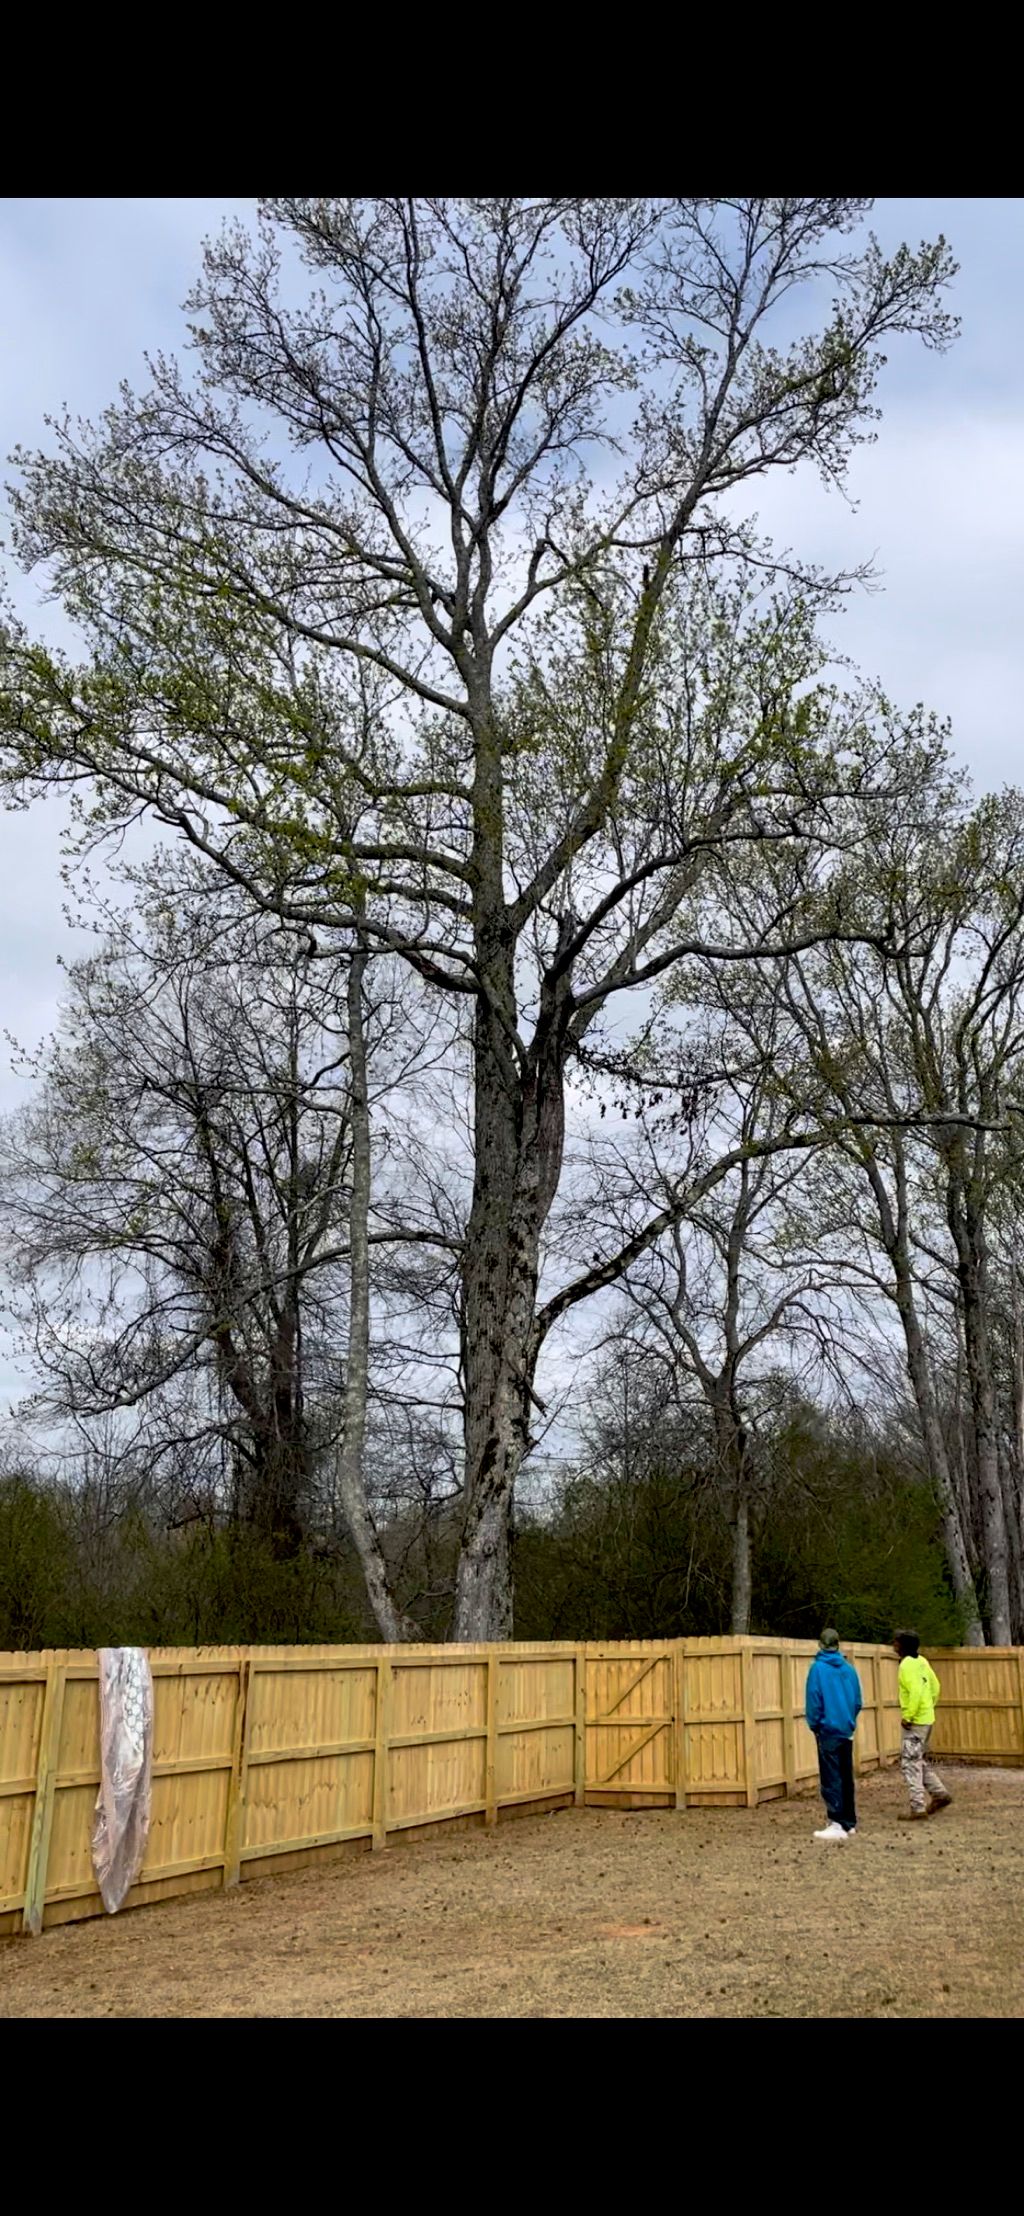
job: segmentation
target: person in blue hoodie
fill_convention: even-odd
[[[819,1652],[812,1664],[806,1682],[805,1719],[817,1742],[820,1784],[828,1821],[813,1837],[825,1843],[844,1843],[856,1832],[853,1754],[854,1733],[863,1702],[858,1672],[839,1652],[839,1633],[829,1626],[820,1633]]]

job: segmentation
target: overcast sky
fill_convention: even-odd
[[[954,304],[963,319],[963,336],[948,356],[936,357],[909,341],[895,345],[880,396],[884,412],[878,443],[857,457],[849,481],[858,513],[803,474],[757,489],[762,525],[805,555],[837,567],[875,556],[885,589],[850,603],[836,630],[843,649],[902,705],[923,701],[953,721],[955,744],[981,787],[1020,779],[1019,709],[1024,683],[1024,199],[879,201],[872,221],[885,247],[945,232],[961,265]],[[177,348],[185,333],[180,305],[195,273],[202,237],[251,203],[240,200],[24,200],[0,201],[0,449],[45,444],[44,414],[63,408],[91,417],[115,396],[119,380],[144,381],[143,352]],[[57,957],[74,949],[63,915],[59,865],[60,807],[50,804],[28,815],[0,815],[0,1029],[33,1046],[54,1022],[60,991]],[[17,1101],[23,1088],[0,1044],[0,1107]],[[31,614],[33,589],[18,584],[18,603]],[[0,1350],[0,1409],[7,1397]]]

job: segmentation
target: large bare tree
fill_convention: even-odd
[[[506,1635],[512,1622],[509,1540],[513,1485],[530,1437],[537,1355],[550,1322],[629,1261],[612,1256],[538,1305],[542,1236],[561,1176],[567,1068],[612,996],[644,986],[689,945],[684,908],[714,854],[728,839],[791,835],[803,826],[815,735],[793,702],[793,670],[769,684],[764,647],[716,611],[708,567],[754,542],[729,521],[728,497],[769,470],[808,464],[838,480],[853,446],[872,432],[876,375],[894,333],[944,345],[954,328],[941,300],[952,266],[943,243],[886,258],[857,234],[870,203],[850,200],[300,200],[267,202],[255,240],[237,227],[211,246],[191,305],[199,375],[159,360],[143,397],[125,393],[95,432],[59,426],[56,454],[27,461],[15,501],[22,558],[46,563],[92,654],[81,672],[11,634],[3,716],[17,774],[98,779],[91,831],[149,806],[283,914],[398,950],[433,987],[465,1001],[471,1023],[473,1191],[462,1276],[466,1510],[454,1629],[463,1638]],[[693,575],[703,587],[683,602],[699,653],[672,645],[681,587]],[[796,324],[800,288],[834,303],[808,332]],[[740,664],[750,654],[760,667],[749,698]],[[302,261],[321,284],[303,291]]]

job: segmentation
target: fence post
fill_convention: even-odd
[[[677,1810],[686,1810],[687,1804],[685,1709],[685,1639],[679,1639],[674,1643],[673,1660],[674,1751],[675,1805]]]
[[[393,1668],[390,1660],[380,1656],[377,1661],[372,1824],[372,1845],[374,1850],[385,1848],[387,1841],[387,1807],[390,1727],[393,1686]]]
[[[1019,1684],[1020,1730],[1021,1734],[1019,1752],[1020,1756],[1024,1760],[1024,1648],[1019,1648],[1017,1655],[1017,1661]]]
[[[575,1727],[574,1764],[574,1802],[577,1807],[585,1806],[586,1786],[586,1649],[584,1644],[578,1644],[575,1649],[574,1676],[574,1705]]]
[[[795,1685],[794,1658],[788,1649],[782,1648],[780,1659],[780,1666],[783,1710],[783,1744],[786,1797],[794,1797],[796,1788],[795,1713]]]
[[[33,1821],[30,1839],[23,1917],[23,1931],[34,1936],[41,1933],[45,1900],[47,1871],[66,1680],[66,1665],[53,1663],[48,1666],[40,1733]]]
[[[486,1724],[485,1777],[485,1823],[490,1826],[496,1825],[498,1818],[497,1793],[497,1718],[500,1662],[495,1647],[491,1645],[486,1656]]]
[[[885,1765],[886,1754],[885,1735],[886,1712],[884,1694],[884,1680],[881,1654],[876,1651],[873,1660],[875,1699],[876,1736],[879,1772]]]
[[[251,1655],[247,1649],[239,1658],[239,1677],[233,1738],[232,1763],[225,1831],[224,1887],[230,1887],[239,1883],[247,1784],[249,1747],[248,1714],[251,1673]]]
[[[756,1807],[758,1795],[756,1760],[756,1719],[754,1685],[754,1657],[749,1645],[744,1644],[740,1650],[743,1720],[744,1764],[746,1800],[747,1807]]]

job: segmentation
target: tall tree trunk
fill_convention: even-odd
[[[904,1333],[908,1371],[920,1424],[927,1468],[938,1494],[942,1518],[946,1559],[955,1596],[963,1615],[963,1643],[977,1648],[985,1644],[985,1636],[946,1438],[936,1405],[926,1349],[909,1276],[897,1271],[897,1302]]]
[[[998,1453],[1009,1559],[1011,1642],[1019,1644],[1024,1608],[1024,1565],[1021,1558],[1019,1505],[1015,1461],[1011,1443],[1000,1438]]]
[[[245,1417],[249,1446],[236,1454],[233,1518],[260,1533],[277,1561],[293,1560],[304,1539],[303,1500],[308,1473],[304,1437],[295,1379],[296,1353],[293,1315],[286,1299],[268,1357],[269,1375],[254,1375],[247,1356],[240,1351],[228,1325],[220,1325],[215,1335],[229,1386]]]
[[[716,1395],[715,1425],[719,1464],[728,1500],[731,1530],[731,1573],[730,1628],[734,1636],[748,1636],[750,1628],[752,1596],[751,1474],[747,1434],[726,1378],[724,1399]]]
[[[288,1286],[272,1352],[271,1405],[268,1440],[263,1465],[265,1496],[260,1508],[260,1519],[268,1529],[275,1558],[289,1561],[300,1550],[305,1536],[305,1496],[309,1476],[302,1406],[298,1324],[294,1281]]]
[[[963,1341],[963,1320],[958,1306],[955,1316],[956,1356],[953,1406],[947,1412],[947,1424],[944,1428],[948,1451],[953,1461],[961,1518],[976,1581],[983,1573],[983,1551],[981,1540],[974,1430],[966,1384],[966,1360]]]
[[[349,965],[347,995],[352,1145],[352,1187],[349,1229],[349,1338],[343,1398],[344,1430],[337,1465],[337,1482],[341,1507],[360,1562],[370,1606],[383,1639],[391,1644],[420,1638],[418,1626],[399,1609],[392,1592],[387,1565],[365,1491],[365,1444],[368,1400],[370,1324],[369,1217],[371,1194],[371,1143],[363,997],[367,952],[361,944],[354,952]]]
[[[513,1623],[512,1530],[515,1484],[530,1443],[530,1415],[538,1350],[536,1306],[541,1234],[558,1184],[564,1139],[564,1059],[569,977],[543,990],[533,1041],[521,1067],[510,1044],[514,1010],[511,936],[503,909],[497,927],[483,934],[485,994],[478,1003],[475,1048],[475,1175],[462,1279],[465,1467],[465,1516],[457,1575],[453,1636],[463,1642],[511,1637]]]
[[[999,1646],[1011,1644],[1010,1563],[998,1445],[998,1422],[989,1343],[984,1229],[971,1206],[950,1179],[948,1218],[956,1250],[969,1389],[974,1433],[990,1643]]]
[[[748,1636],[750,1628],[752,1589],[752,1566],[749,1492],[745,1469],[738,1483],[734,1499],[732,1559],[731,1631],[734,1635]]]
[[[1024,1639],[1024,1313],[1022,1309],[1020,1272],[1015,1244],[1011,1264],[1013,1332],[1012,1373],[1012,1447],[1011,1452],[1012,1502],[1008,1512],[1015,1533],[1018,1579],[1016,1639]]]
[[[942,1518],[946,1559],[954,1594],[963,1616],[964,1644],[982,1647],[985,1636],[954,1472],[936,1402],[926,1346],[917,1309],[909,1237],[909,1210],[906,1162],[902,1138],[897,1134],[892,1141],[896,1196],[895,1209],[873,1147],[865,1147],[860,1158],[874,1196],[883,1243],[894,1273],[895,1299],[903,1330],[908,1372],[919,1420],[927,1468],[938,1496]]]
[[[490,1146],[478,1145],[478,1166],[463,1278],[466,1505],[456,1584],[454,1638],[468,1641],[510,1638],[513,1620],[511,1539],[515,1484],[529,1444],[531,1395],[536,1358],[535,1323],[539,1238],[535,1167],[519,1135],[508,1128],[509,1119],[500,1114],[493,1117]]]

